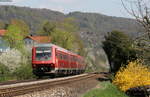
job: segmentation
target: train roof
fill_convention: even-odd
[[[38,44],[34,46],[37,47],[52,47],[53,46],[57,48],[62,51],[71,52],[61,47],[51,43],[48,44]]]
[[[37,44],[33,47],[50,47],[54,45],[55,44],[48,43],[50,44]]]
[[[38,44],[33,47],[52,47],[53,46],[57,48],[58,50],[66,52],[71,54],[72,55],[77,55],[81,57],[81,56],[75,53],[65,49],[61,47],[51,43],[47,43],[49,44]]]

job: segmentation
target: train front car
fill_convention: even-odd
[[[80,56],[77,54],[71,52],[65,49],[53,44],[40,44],[42,45],[38,45],[32,48],[32,61],[33,73],[37,76],[41,77],[47,75],[51,76],[52,77],[56,76],[69,75],[79,74],[84,72],[85,68],[84,58]]]
[[[49,74],[48,75],[52,74],[50,75],[54,74],[55,66],[55,59],[54,61],[55,55],[55,50],[51,44],[40,44],[42,45],[38,45],[32,48],[32,61],[33,73],[37,76],[41,77],[41,76],[45,75]]]

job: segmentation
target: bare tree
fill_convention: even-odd
[[[150,62],[150,0],[121,0],[122,4],[124,8],[132,17],[136,19],[137,22],[141,25],[141,29],[143,29],[143,31],[141,31],[139,35],[136,37],[135,42],[137,49],[137,50],[141,51],[140,52],[138,56],[140,56],[140,59],[141,57],[144,61],[148,61],[148,65]]]
[[[150,38],[150,10],[149,5],[150,7],[150,0],[121,0],[122,2],[122,4],[126,11],[138,21],[144,28],[145,32],[142,36],[148,35],[149,40]]]

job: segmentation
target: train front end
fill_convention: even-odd
[[[52,72],[55,68],[55,62],[54,57],[55,53],[53,49],[52,45],[39,45],[32,48],[32,63],[33,73],[37,76],[41,76],[52,73]]]

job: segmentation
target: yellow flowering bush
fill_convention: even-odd
[[[129,88],[138,87],[136,86],[150,85],[150,69],[146,66],[142,64],[142,63],[138,61],[133,61],[135,62],[129,62],[129,64],[125,67],[121,67],[119,71],[117,72],[113,81],[113,83],[119,87],[122,91],[125,91],[129,89]]]

